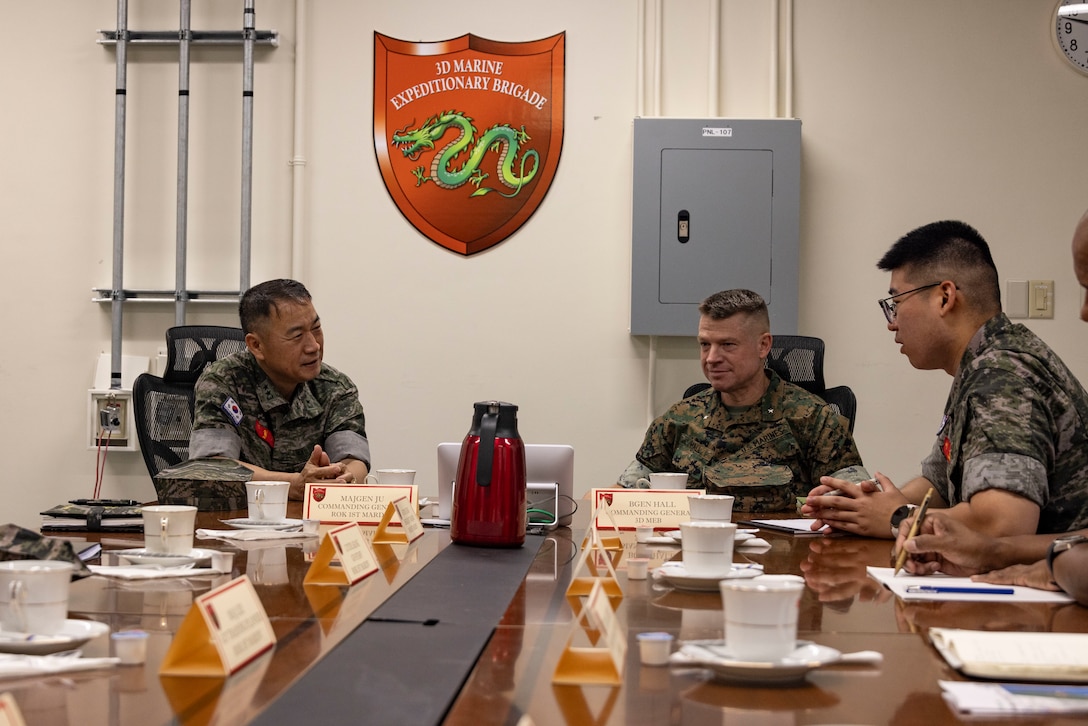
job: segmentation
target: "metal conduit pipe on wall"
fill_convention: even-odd
[[[111,374],[110,389],[120,390],[122,383],[122,329],[124,296],[123,285],[125,158],[125,145],[127,62],[127,0],[118,0],[117,11],[116,75],[115,102],[115,154],[114,187],[112,305]]]
[[[117,31],[99,31],[99,43],[116,46],[115,114],[115,149],[112,276],[110,289],[94,288],[99,295],[94,302],[111,302],[111,334],[110,389],[122,388],[122,364],[123,310],[125,302],[175,302],[175,325],[185,324],[186,306],[190,301],[226,302],[227,297],[234,299],[249,287],[251,251],[254,47],[258,43],[278,45],[277,31],[256,31],[254,0],[244,0],[243,32],[219,31],[193,31],[191,25],[191,0],[179,0],[179,31],[133,31],[128,28],[128,0],[117,0]],[[187,229],[189,134],[189,87],[192,43],[221,45],[240,42],[243,46],[243,97],[240,292],[189,291],[187,281]],[[179,43],[178,146],[175,270],[174,291],[126,290],[124,284],[124,231],[127,76],[128,48],[133,42],[152,44]]]
[[[186,303],[188,299],[187,279],[187,189],[189,133],[189,90],[191,30],[191,0],[180,0],[179,43],[178,142],[176,247],[175,270],[175,326],[185,325]]]
[[[252,147],[253,125],[253,55],[256,36],[254,0],[246,0],[243,15],[243,92],[242,96],[243,110],[241,220],[240,294],[250,287],[251,234],[252,230]]]

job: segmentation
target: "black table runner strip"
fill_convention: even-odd
[[[316,717],[323,723],[366,723],[414,726],[439,723],[448,711],[529,570],[545,538],[527,534],[524,547],[511,550],[449,545],[252,722],[258,724],[312,723]]]

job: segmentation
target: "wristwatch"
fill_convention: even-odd
[[[1048,549],[1046,560],[1049,573],[1053,580],[1053,562],[1058,555],[1082,543],[1088,542],[1088,537],[1080,534],[1067,534],[1053,540]]]
[[[890,517],[891,531],[893,538],[898,536],[900,523],[910,515],[917,507],[917,505],[911,504],[904,504],[895,510]]]

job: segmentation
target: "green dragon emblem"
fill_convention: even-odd
[[[488,151],[499,153],[496,169],[498,180],[513,193],[499,195],[509,198],[516,196],[535,176],[539,167],[539,153],[532,149],[521,149],[531,138],[523,125],[519,131],[506,124],[497,124],[489,129],[477,140],[473,119],[460,112],[451,110],[434,115],[416,129],[406,128],[393,133],[391,145],[399,149],[405,157],[415,161],[425,152],[436,148],[436,144],[451,128],[459,132],[457,137],[434,154],[429,171],[422,165],[412,170],[418,187],[430,180],[443,189],[455,189],[470,181],[476,189],[470,196],[481,196],[496,190],[480,185],[491,175],[479,169]],[[460,167],[452,168],[459,156],[471,147],[468,158]],[[533,159],[532,168],[526,173],[529,158]],[[520,152],[520,161],[515,162]]]

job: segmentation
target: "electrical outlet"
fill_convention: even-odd
[[[124,434],[126,411],[125,403],[120,400],[106,400],[100,402],[98,411],[99,425],[99,429],[103,432],[107,432],[121,436],[125,435]]]
[[[135,450],[132,433],[132,391],[106,389],[104,390],[91,390],[88,411],[88,441],[91,449],[109,445],[109,449]]]

